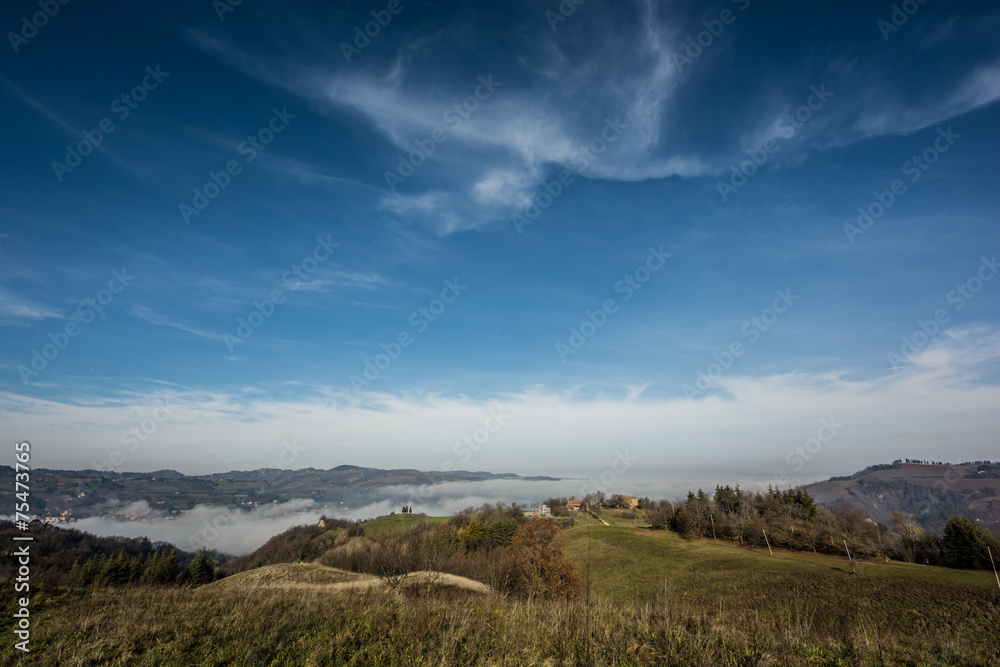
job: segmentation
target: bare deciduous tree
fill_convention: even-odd
[[[386,534],[367,541],[365,546],[369,571],[395,592],[402,584],[418,567],[419,552],[398,536]]]

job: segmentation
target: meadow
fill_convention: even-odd
[[[11,641],[0,649],[5,664],[46,665],[863,665],[1000,665],[1000,596],[992,573],[869,560],[851,565],[846,557],[754,548],[708,539],[685,540],[673,532],[647,529],[612,512],[601,515],[611,526],[585,517],[560,534],[566,556],[579,565],[588,589],[578,601],[522,599],[474,589],[455,578],[413,577],[393,592],[371,576],[310,563],[265,565],[199,587],[51,588],[35,592],[32,607],[32,653],[15,656]],[[405,533],[422,522],[440,525],[447,519],[395,514],[366,525],[366,533]],[[10,616],[3,621],[5,635],[11,637]]]

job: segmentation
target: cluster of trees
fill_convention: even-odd
[[[618,509],[632,509],[626,496],[619,494],[614,494],[608,497],[602,502],[603,507]]]
[[[755,534],[767,529],[768,525],[784,522],[798,524],[814,519],[819,512],[816,502],[806,491],[800,489],[781,491],[769,486],[767,494],[754,494],[728,486],[717,486],[714,495],[710,496],[700,489],[697,493],[689,492],[686,501],[674,505],[668,501],[653,501],[648,498],[641,499],[640,505],[646,512],[646,517],[654,528],[669,527],[688,537],[712,537],[734,539],[742,542],[753,541]]]
[[[103,554],[88,559],[82,563],[75,562],[70,571],[70,584],[80,586],[123,586],[133,584],[155,585],[174,584],[179,580],[178,553],[175,547],[169,552],[159,551],[149,555],[128,555],[121,549],[115,557],[109,557]]]
[[[877,523],[860,510],[843,503],[834,508],[820,508],[808,492],[801,489],[780,490],[769,486],[766,493],[751,493],[727,486],[717,486],[713,496],[704,492],[690,493],[685,501],[675,504],[643,498],[640,505],[653,528],[671,528],[686,537],[708,537],[731,540],[758,546],[772,545],[792,549],[831,553],[844,553],[845,542],[853,555],[860,557],[886,557],[906,561],[967,568],[990,567],[988,546],[995,555],[1000,549],[996,536],[964,516],[954,515],[948,521],[940,538],[921,527],[912,514],[896,512],[887,526]]]
[[[342,540],[364,534],[361,522],[325,518],[325,526],[297,526],[270,540],[250,556],[235,559],[215,551],[203,550],[196,554],[185,552],[166,542],[151,543],[147,538],[100,537],[72,529],[61,528],[38,522],[32,524],[32,578],[34,582],[62,586],[102,586],[199,585],[248,568],[273,563],[315,559],[333,544],[339,535]],[[0,578],[12,579],[16,574],[18,563],[12,547],[0,552]],[[24,534],[8,521],[0,522],[0,539]]]
[[[187,583],[196,586],[212,582],[217,578],[217,572],[214,561],[205,550],[201,550],[191,563],[187,570]]]
[[[582,593],[583,585],[578,566],[563,556],[557,521],[550,519],[526,519],[520,507],[507,507],[500,503],[495,506],[486,505],[477,510],[469,508],[441,524],[422,523],[405,532],[384,532],[354,540],[344,540],[324,553],[319,560],[324,565],[373,574],[395,590],[415,571],[450,573],[481,581],[504,593],[517,596],[574,599]]]
[[[996,536],[985,530],[963,515],[952,516],[944,530],[941,542],[946,558],[946,563],[952,566],[969,569],[984,569],[992,566],[993,560],[990,554],[1000,554],[1000,547]]]
[[[453,553],[463,553],[469,568],[456,567],[446,559],[439,561],[440,569],[483,581],[498,590],[514,596],[573,599],[581,594],[583,586],[578,567],[563,556],[559,537],[561,524],[569,513],[565,508],[567,498],[546,500],[556,518],[526,520],[522,509],[516,505],[506,508],[502,502],[494,506],[484,505],[474,512],[467,510],[451,519],[438,530],[437,538]]]
[[[992,567],[990,555],[995,559],[1000,551],[1000,544],[996,535],[963,515],[952,515],[947,522],[940,538],[919,525],[913,515],[898,510],[893,515],[889,529],[885,537],[885,553],[889,556],[900,560],[967,569],[986,569]]]
[[[497,519],[485,523],[477,517],[460,526],[454,533],[449,532],[446,539],[453,545],[468,554],[482,548],[487,550],[510,545],[514,535],[520,526],[519,520],[513,518]]]
[[[31,526],[32,546],[31,554],[32,582],[51,585],[143,585],[179,583],[186,580],[187,567],[196,556],[192,553],[183,551],[166,542],[151,542],[148,538],[101,537],[69,528],[62,528],[35,521]],[[15,577],[18,564],[12,545],[0,551],[0,578]],[[0,541],[8,545],[17,544],[10,538],[24,534],[10,522],[0,522]],[[208,554],[215,562],[223,562],[227,556],[211,550]]]
[[[894,460],[893,464],[908,463],[916,464],[937,465],[989,465],[993,462],[989,460],[982,460],[968,461],[957,464],[953,464],[949,462],[923,460],[919,459],[898,459]]]
[[[129,556],[122,549],[114,558],[101,554],[82,563],[77,562],[71,567],[68,584],[78,586],[108,586],[117,587],[133,585],[179,585],[184,584],[196,586],[214,581],[221,575],[211,555],[205,550],[200,551],[191,561],[187,568],[181,568],[177,549],[173,548],[169,551],[158,551],[148,556],[143,555]]]

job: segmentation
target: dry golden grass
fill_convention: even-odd
[[[356,573],[311,563],[282,563],[262,567],[242,572],[204,586],[198,590],[209,591],[219,589],[291,588],[298,587],[318,588],[335,586],[374,579],[368,575]]]
[[[323,589],[289,589],[267,586],[254,590],[211,586],[193,590],[184,588],[78,591],[38,596],[34,612],[32,654],[17,657],[18,664],[78,667],[100,665],[489,665],[500,667],[520,665],[922,665],[927,664],[981,666],[998,664],[1000,614],[968,611],[959,632],[922,628],[919,642],[897,625],[884,625],[873,608],[840,619],[835,631],[817,631],[815,611],[808,600],[790,601],[777,616],[760,614],[751,598],[740,607],[710,610],[672,594],[636,605],[599,601],[592,604],[509,600],[493,595],[471,594],[458,598],[433,594],[410,596],[371,590],[332,595]],[[9,641],[0,650],[4,665],[15,662]]]
[[[383,591],[389,589],[386,584],[373,575],[355,573],[314,563],[287,563],[270,565],[240,573],[195,589],[201,594],[213,594],[217,591],[234,591],[247,592],[274,589],[290,591],[311,590],[332,593],[371,590]],[[403,583],[403,587],[432,586],[437,590],[452,588],[475,593],[487,594],[492,592],[489,586],[477,581],[448,573],[421,571],[409,574]]]
[[[35,591],[32,601],[32,654],[15,656],[11,640],[0,646],[0,664],[80,666],[105,665],[487,665],[502,667],[521,665],[794,665],[951,665],[971,667],[1000,665],[1000,594],[983,584],[983,574],[913,566],[868,564],[853,576],[844,559],[808,554],[768,554],[704,540],[688,542],[668,533],[598,525],[573,527],[565,535],[568,555],[590,571],[593,591],[588,603],[505,599],[471,580],[434,573],[415,574],[395,593],[373,577],[308,563],[274,565],[252,570],[200,588],[142,588]],[[12,617],[0,616],[0,631],[11,638]],[[8,583],[0,597],[9,609],[13,593]]]

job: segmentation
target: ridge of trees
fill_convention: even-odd
[[[950,517],[940,537],[922,528],[913,515],[905,512],[894,512],[889,525],[880,525],[862,511],[846,503],[830,508],[821,508],[804,488],[782,490],[769,486],[766,493],[751,493],[727,486],[717,486],[714,494],[688,492],[687,500],[675,504],[665,501],[639,500],[646,519],[653,528],[669,528],[688,538],[715,538],[763,547],[768,545],[797,550],[811,550],[818,553],[844,553],[845,541],[853,555],[862,558],[892,558],[903,561],[962,568],[990,568],[988,546],[994,554],[1000,554],[1000,543],[993,533],[963,515],[955,514]]]
[[[42,522],[32,522],[30,533],[33,538],[31,552],[32,582],[44,585],[115,585],[168,583],[167,571],[175,572],[178,581],[183,580],[189,564],[196,558],[196,554],[184,551],[167,542],[152,542],[146,537],[133,538],[116,536],[102,537],[71,528],[56,527]],[[9,546],[0,551],[0,578],[14,577],[18,565],[13,546]],[[12,537],[25,534],[8,521],[0,521],[0,540],[9,545],[14,545]],[[216,562],[223,562],[228,556],[215,551],[209,551],[208,555]]]

